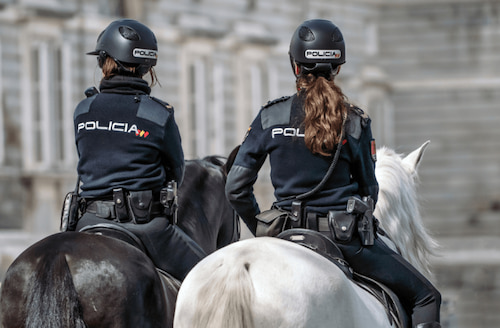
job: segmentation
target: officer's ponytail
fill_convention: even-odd
[[[333,79],[329,80],[321,76],[316,76],[312,74],[300,77],[297,81],[297,88],[304,99],[305,118],[304,122],[305,128],[305,141],[306,145],[311,152],[326,156],[332,155],[335,147],[341,137],[343,118],[347,110],[345,104],[346,98],[341,89],[334,83]]]
[[[135,77],[142,78],[145,74],[150,73],[151,78],[151,82],[150,86],[154,86],[158,82],[156,74],[153,67],[149,67],[148,71],[141,70],[140,68],[132,66],[126,66],[116,61],[112,58],[108,56],[104,58],[105,59],[98,63],[102,70],[103,74],[103,79],[108,79],[116,75],[120,75],[131,76]]]

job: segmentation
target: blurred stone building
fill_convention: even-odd
[[[83,92],[87,87],[99,84],[100,72],[94,57],[84,54],[94,49],[98,34],[110,21],[122,17],[138,19],[154,31],[159,41],[159,58],[156,70],[161,86],[155,86],[152,93],[174,106],[187,159],[215,154],[226,155],[240,142],[253,117],[266,101],[294,93],[294,80],[287,53],[290,36],[299,23],[309,18],[328,18],[342,29],[346,43],[347,62],[342,69],[338,81],[351,101],[365,109],[373,119],[373,131],[379,146],[386,145],[406,154],[428,140],[432,140],[420,168],[422,206],[426,224],[443,243],[457,248],[454,237],[466,238],[471,249],[480,243],[487,249],[500,233],[500,21],[500,0],[488,0],[157,0],[0,0],[0,228],[40,236],[57,231],[63,196],[76,184],[76,156],[72,119],[74,107],[84,96]],[[493,305],[499,307],[500,274],[498,261],[479,271],[464,266],[454,272],[454,284],[463,285],[481,278],[486,284]],[[455,322],[447,323],[453,327],[491,327],[499,315],[482,316],[480,325],[473,326],[479,316],[462,314]],[[264,173],[256,190],[265,204],[273,201]],[[449,264],[437,266],[438,280],[449,272]],[[462,298],[458,292],[451,292],[455,298]],[[447,289],[445,278],[439,281]]]

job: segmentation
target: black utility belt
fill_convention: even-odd
[[[165,216],[165,206],[159,201],[153,201],[153,190],[137,191],[127,191],[122,188],[113,189],[113,195],[112,200],[105,200],[85,199],[85,207],[84,212],[92,213],[101,218],[112,220],[119,222],[133,222],[139,224],[148,223],[153,218],[159,216]]]
[[[346,243],[351,241],[357,232],[362,244],[366,246],[373,245],[376,231],[375,221],[373,214],[374,202],[369,196],[362,199],[353,196],[349,198],[346,208],[346,210],[329,210],[326,216],[311,211],[298,200],[292,202],[289,214],[291,228],[298,228],[305,227],[322,233],[328,236],[337,242]]]
[[[329,211],[327,216],[320,216],[316,213],[312,213],[310,212],[306,214],[308,228],[322,233],[339,242],[348,242],[352,240],[359,217],[360,216],[342,211]]]
[[[319,232],[333,239],[334,241],[342,243],[348,243],[356,236],[358,236],[362,245],[367,246],[373,245],[377,227],[376,219],[371,216],[368,216],[361,214],[350,213],[346,211],[329,211],[327,216],[321,216],[315,213],[307,213],[306,215],[308,228]]]

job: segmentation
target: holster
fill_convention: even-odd
[[[168,183],[166,187],[162,188],[160,192],[160,203],[163,205],[165,214],[170,221],[171,224],[177,224],[178,197],[177,192],[177,182],[173,180]]]
[[[63,205],[61,216],[60,230],[61,232],[70,231],[75,231],[76,227],[80,214],[79,209],[80,197],[73,191],[66,194]]]
[[[374,245],[374,241],[375,235],[376,230],[374,224],[374,218],[371,216],[367,215],[363,215],[361,219],[358,222],[358,231],[362,246],[369,246]]]
[[[373,216],[374,202],[372,198],[367,196],[362,199],[355,197],[351,197],[348,201],[347,208],[347,212],[350,213],[355,214],[359,216],[358,227],[358,232],[362,246],[370,246],[374,244],[374,242],[376,231],[376,226],[374,223],[375,220]]]

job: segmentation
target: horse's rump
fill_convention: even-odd
[[[241,241],[223,248],[202,261],[189,273],[179,291],[177,309],[174,320],[174,328],[217,327],[247,328],[254,327],[264,328],[269,327],[351,327],[360,326],[381,327],[388,321],[383,308],[372,296],[350,282],[343,272],[335,265],[307,248],[280,239],[263,237]],[[226,320],[235,316],[239,316],[228,326]],[[374,311],[382,315],[366,315]],[[364,312],[355,316],[352,311]]]
[[[167,311],[173,312],[174,304],[168,305],[164,299],[160,280],[153,264],[142,252],[126,243],[109,237],[80,233],[67,232],[49,236],[28,248],[13,263],[7,271],[0,299],[3,327],[82,327],[86,326],[101,327],[164,327],[167,323]]]

